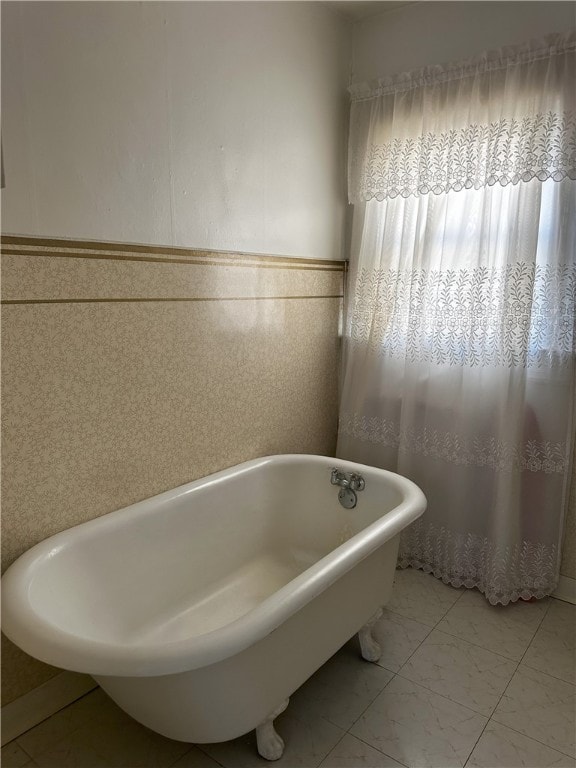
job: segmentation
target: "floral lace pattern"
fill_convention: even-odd
[[[453,433],[426,428],[416,429],[412,427],[401,429],[399,423],[380,417],[369,417],[355,413],[344,413],[340,416],[339,433],[360,441],[378,444],[419,455],[428,456],[458,465],[469,465],[489,468],[503,472],[510,472],[515,470],[563,474],[568,469],[568,451],[565,443],[545,441],[529,440],[522,446],[491,437],[475,436],[470,438]]]
[[[352,342],[367,346],[373,353],[389,357],[454,366],[502,365],[507,366],[555,366],[571,363],[575,347],[576,287],[576,263],[540,266],[520,261],[498,267],[483,267],[442,271],[433,269],[406,270],[361,268],[357,274],[352,305],[350,334]]]
[[[349,133],[348,190],[350,203],[356,203],[351,290],[347,298],[346,340],[347,353],[339,431],[339,455],[376,466],[399,467],[419,482],[430,503],[426,515],[402,532],[399,564],[423,569],[456,586],[477,587],[494,604],[549,595],[557,584],[573,434],[572,407],[576,352],[576,271],[573,218],[576,172],[576,95],[571,78],[576,58],[576,36],[573,30],[457,62],[424,68],[353,88]]]
[[[401,568],[412,566],[430,573],[455,587],[475,587],[485,594],[491,604],[505,604],[520,599],[541,598],[552,593],[557,586],[559,561],[558,547],[524,540],[513,544],[499,544],[487,538],[470,533],[459,533],[442,526],[418,520],[402,532],[398,563]]]
[[[423,195],[429,193],[438,194],[499,184],[503,186],[533,179],[559,181],[565,178],[576,179],[576,114],[567,111],[560,114],[550,112],[517,119],[504,119],[485,125],[471,125],[437,134],[427,133],[416,138],[395,138],[386,143],[369,145],[364,151],[356,190],[351,191],[351,202]]]

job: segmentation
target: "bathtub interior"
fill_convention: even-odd
[[[76,536],[54,547],[30,583],[28,597],[34,609],[45,621],[68,633],[96,641],[143,645],[182,640],[210,632],[244,615],[334,549],[397,506],[403,499],[401,490],[375,473],[365,472],[366,486],[354,510],[346,510],[338,503],[338,488],[330,484],[330,464],[265,462],[198,487],[172,500],[155,500],[104,517],[76,529]]]

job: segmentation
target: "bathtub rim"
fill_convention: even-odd
[[[211,665],[237,654],[273,631],[352,568],[421,515],[427,506],[424,494],[412,481],[394,472],[337,458],[306,454],[277,454],[247,461],[69,528],[38,543],[18,558],[7,570],[2,579],[2,628],[9,639],[29,654],[49,664],[71,670],[95,675],[133,677],[170,675]],[[74,635],[57,627],[35,611],[28,598],[28,586],[46,559],[55,556],[76,537],[89,538],[93,529],[114,528],[119,517],[125,522],[144,514],[149,514],[176,499],[220,483],[235,476],[272,464],[292,464],[304,461],[328,468],[335,464],[344,470],[371,473],[388,480],[404,496],[400,503],[319,560],[241,617],[208,633],[181,640],[137,645],[102,641]]]

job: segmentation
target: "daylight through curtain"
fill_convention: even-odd
[[[428,499],[428,512],[402,535],[399,565],[423,568],[455,586],[479,587],[493,604],[548,595],[557,584],[574,427],[576,282],[576,35],[552,35],[522,48],[500,50],[459,65],[434,67],[353,90],[349,161],[349,197],[355,206],[345,339],[345,354],[338,448],[338,456],[396,471],[420,484]]]

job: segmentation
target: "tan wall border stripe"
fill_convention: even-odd
[[[289,268],[334,271],[343,271],[346,261],[340,261],[257,254],[254,253],[173,247],[97,241],[81,241],[12,235],[3,235],[0,240],[2,246],[10,246],[3,251],[7,254],[17,254],[31,256],[40,256],[148,261],[161,263],[204,264],[229,266]],[[26,246],[44,249],[34,251],[26,250]]]
[[[341,293],[334,295],[312,295],[290,296],[261,296],[239,297],[217,297],[167,298],[163,297],[155,298],[110,298],[78,299],[40,299],[4,300],[0,302],[3,305],[26,305],[49,304],[76,304],[99,303],[132,303],[155,302],[214,302],[237,301],[266,301],[289,300],[330,299],[340,299],[344,297]]]
[[[248,258],[252,260],[253,256],[243,259],[228,260],[215,258],[209,259],[194,259],[160,258],[149,256],[126,255],[121,253],[115,254],[106,254],[67,252],[58,252],[43,250],[32,251],[15,249],[1,251],[3,255],[34,257],[67,258],[139,262],[163,264],[182,264],[190,266],[198,266],[202,265],[209,266],[230,267],[281,269],[302,270],[300,271],[344,272],[344,266],[307,266],[305,262],[309,260],[302,259],[303,264],[283,263],[282,257],[268,257],[280,262],[276,264],[267,262],[261,263],[249,263]]]

